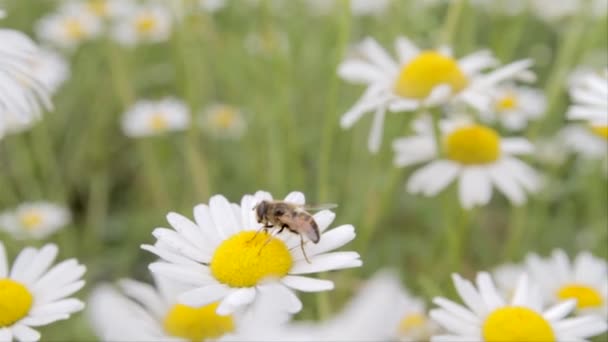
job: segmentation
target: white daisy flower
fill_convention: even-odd
[[[439,158],[429,116],[424,119],[415,123],[416,136],[397,139],[392,143],[395,153],[394,164],[401,167],[427,162],[428,164],[413,173],[407,184],[407,192],[429,196],[434,196],[458,178],[459,196],[461,205],[468,209],[475,206],[487,204],[491,199],[493,185],[515,205],[523,204],[526,200],[526,192],[536,192],[540,187],[541,180],[536,171],[514,156],[528,154],[533,151],[533,146],[526,138],[514,137],[506,138],[500,137],[496,131],[488,127],[463,121],[459,122],[455,120],[442,122],[440,129],[442,133],[441,139],[444,155]]]
[[[513,296],[520,276],[526,272],[525,267],[519,264],[509,263],[498,266],[492,272],[493,278],[500,293],[504,298],[511,299]]]
[[[12,130],[16,126],[27,125],[39,118],[43,109],[51,109],[49,90],[40,81],[36,70],[32,68],[30,62],[38,56],[40,50],[30,38],[20,32],[8,29],[0,29],[0,138],[6,132]]]
[[[113,19],[122,15],[125,15],[134,5],[133,1],[117,0],[77,0],[75,1],[67,2],[61,7],[77,11],[86,11],[91,15],[103,20],[109,19]]]
[[[432,301],[440,307],[430,311],[430,317],[447,330],[447,334],[433,336],[430,340],[435,342],[476,341],[584,341],[588,338],[601,334],[607,330],[607,323],[598,316],[592,316],[572,318],[566,318],[576,306],[576,300],[565,301],[549,308],[543,307],[541,295],[537,285],[530,282],[525,274],[520,277],[512,298],[507,300],[497,291],[489,274],[485,272],[477,274],[476,282],[477,286],[455,274],[453,276],[454,285],[465,306],[441,297],[437,297]]]
[[[577,0],[562,0],[558,1],[550,0],[532,0],[531,3],[532,12],[539,18],[550,23],[558,22],[570,17],[577,15],[585,5],[588,11],[587,14],[594,18],[601,18],[606,16],[608,11],[608,1],[604,0],[591,0],[587,1]]]
[[[407,312],[412,312],[405,306],[410,303],[406,300],[398,279],[394,274],[386,272],[380,272],[364,284],[355,296],[346,305],[342,311],[329,320],[318,322],[297,322],[289,323],[270,329],[245,329],[235,334],[226,337],[226,341],[396,341],[399,336],[398,328],[402,319]]]
[[[493,106],[493,110],[485,112],[480,112],[480,117],[484,122],[493,123],[497,121],[505,128],[511,131],[519,131],[525,129],[530,121],[540,119],[546,108],[546,100],[543,92],[537,89],[526,87],[518,87],[510,85],[496,88],[492,98]]]
[[[491,91],[494,86],[504,80],[530,75],[526,69],[533,63],[528,59],[512,63],[483,75],[481,71],[498,64],[489,51],[479,51],[458,60],[454,59],[449,48],[443,47],[436,50],[421,51],[411,41],[404,37],[398,37],[395,43],[398,56],[398,62],[389,56],[373,38],[366,38],[357,48],[358,57],[348,59],[339,66],[338,71],[339,76],[348,81],[367,85],[367,89],[355,105],[341,117],[341,126],[348,129],[367,112],[375,112],[368,143],[369,151],[377,152],[381,143],[384,118],[386,110],[393,112],[410,111],[448,103],[463,103],[471,106],[481,113],[491,110]]]
[[[307,255],[302,254],[301,237],[287,231],[274,236],[258,232],[262,225],[257,222],[253,209],[261,200],[272,200],[271,194],[259,191],[254,195],[244,195],[240,205],[230,203],[221,194],[211,197],[209,205],[201,204],[194,208],[195,223],[176,213],[167,214],[167,219],[174,229],[158,228],[152,233],[157,239],[155,246],[143,244],[142,248],[154,253],[165,260],[150,265],[151,272],[190,284],[190,290],[177,297],[180,303],[196,307],[219,301],[218,314],[229,314],[254,302],[260,293],[272,293],[276,298],[285,300],[285,311],[292,313],[300,311],[303,305],[292,290],[311,292],[333,290],[333,282],[300,275],[361,266],[359,254],[355,252],[328,252],[346,244],[355,237],[354,226],[344,225],[327,231],[336,214],[326,209],[313,215],[321,234],[319,243],[313,245],[307,241],[303,247]],[[299,192],[292,192],[285,198],[286,202],[302,206],[305,202],[304,195]]]
[[[168,40],[171,34],[173,20],[171,11],[167,8],[159,3],[150,3],[148,4],[135,7],[117,21],[113,34],[114,38],[122,44],[132,46],[141,43],[156,43]]]
[[[157,277],[155,286],[128,279],[121,280],[118,284],[119,290],[110,284],[103,284],[94,289],[90,297],[87,313],[97,336],[104,341],[202,341],[215,340],[227,334],[235,334],[243,325],[254,324],[263,324],[267,321],[282,321],[271,309],[267,312],[268,307],[258,308],[255,316],[230,315],[219,316],[216,312],[217,302],[196,308],[177,303],[176,296],[183,290],[181,285]],[[269,296],[264,304],[273,307]]]
[[[17,239],[31,238],[40,240],[44,239],[70,223],[71,219],[71,215],[68,209],[62,206],[53,203],[45,202],[32,202],[30,203],[24,203],[12,210],[0,214],[0,230],[4,230]]]
[[[566,149],[580,156],[585,159],[599,160],[608,159],[608,125],[597,125],[571,124],[561,129],[558,133],[559,138]]]
[[[187,129],[190,123],[190,116],[189,111],[185,104],[179,100],[170,97],[157,101],[143,100],[137,101],[124,115],[122,121],[122,127],[124,134],[130,137],[142,137],[162,134],[174,131],[182,131]]]
[[[200,125],[210,136],[219,139],[228,139],[237,140],[245,133],[247,126],[244,116],[240,109],[231,105],[219,104],[215,104],[205,109],[199,119]]]
[[[595,124],[606,126],[608,129],[608,69],[605,69],[602,75],[593,72],[584,74],[574,78],[570,87],[570,95],[574,103],[568,110],[567,117],[572,120],[585,120]]]
[[[548,302],[553,303],[573,298],[577,300],[577,311],[584,314],[597,313],[608,319],[608,265],[605,260],[595,257],[588,252],[580,252],[571,263],[564,250],[555,250],[549,258],[542,258],[535,254],[527,255],[526,263],[529,274],[540,286],[543,294]]]
[[[32,328],[50,324],[56,321],[68,319],[70,315],[83,309],[84,305],[80,300],[73,298],[67,298],[83,287],[85,282],[81,278],[87,268],[73,259],[66,260],[50,268],[58,253],[57,245],[48,244],[39,249],[28,247],[22,250],[13,263],[12,269],[8,267],[8,262],[3,244],[0,240],[0,341],[11,341],[15,339],[21,341],[39,341],[40,333]]]
[[[47,15],[38,21],[35,28],[36,33],[40,40],[61,48],[71,49],[88,40],[95,38],[100,34],[102,29],[101,22],[98,18],[81,7],[67,6],[61,8],[56,12]]]

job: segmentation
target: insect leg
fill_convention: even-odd
[[[260,231],[264,230],[267,234],[268,232],[268,228],[270,227],[263,226],[259,229],[258,229],[254,235],[248,242],[250,242],[254,240],[255,240],[255,239]]]
[[[300,233],[300,246],[303,254],[307,263],[311,264],[311,263],[306,254],[304,247],[304,242],[303,237]]]
[[[275,230],[276,231],[272,231],[274,232],[270,234],[268,238],[263,244],[260,248],[258,252],[258,255],[260,255],[262,250],[273,238],[273,237],[277,235],[279,231]]]

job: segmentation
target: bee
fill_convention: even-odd
[[[275,235],[286,229],[291,232],[299,235],[300,239],[300,247],[307,262],[310,263],[304,249],[304,236],[315,244],[320,241],[320,234],[318,225],[311,214],[305,210],[318,210],[334,208],[338,205],[332,204],[327,204],[316,206],[304,206],[292,203],[281,201],[273,201],[263,200],[257,204],[253,209],[255,211],[257,222],[263,224],[262,228],[258,230],[252,239],[263,229],[267,234],[269,229],[274,228],[279,230],[272,233]],[[272,235],[264,244],[260,250],[272,239]]]

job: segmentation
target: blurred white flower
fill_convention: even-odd
[[[504,264],[497,267],[492,271],[492,275],[496,283],[496,285],[500,293],[503,297],[508,299],[512,299],[516,289],[517,283],[521,275],[525,273],[526,271],[524,266],[519,264],[510,263]]]
[[[466,121],[447,120],[442,122],[440,126],[443,156],[439,156],[429,116],[415,122],[416,136],[397,139],[392,143],[395,153],[394,162],[396,166],[403,167],[423,163],[429,163],[413,173],[407,184],[407,192],[418,193],[428,196],[434,196],[458,178],[459,203],[466,209],[486,204],[491,200],[493,186],[497,187],[514,205],[520,205],[526,202],[526,192],[536,192],[540,187],[540,178],[536,171],[514,156],[529,154],[533,152],[533,145],[523,137],[500,137],[496,131],[488,127]]]
[[[211,136],[218,139],[228,139],[237,140],[245,133],[247,126],[244,116],[240,109],[233,106],[222,104],[216,104],[211,106],[210,106],[201,113],[199,122],[201,127]]]
[[[526,258],[526,265],[531,278],[539,284],[545,300],[550,304],[569,299],[577,299],[578,314],[601,314],[604,318],[608,318],[608,265],[605,260],[595,257],[590,252],[581,252],[571,262],[564,250],[554,250],[550,257],[542,258],[535,254],[529,254]]]
[[[24,248],[15,259],[12,268],[8,266],[8,261],[5,251],[4,245],[0,240],[0,309],[0,341],[40,341],[41,334],[31,327],[38,327],[50,324],[57,321],[67,319],[74,313],[84,309],[84,303],[75,298],[67,298],[82,288],[85,282],[81,279],[86,269],[74,259],[69,259],[51,267],[58,253],[58,247],[53,244],[48,244],[39,249],[31,247]]]
[[[561,0],[557,1],[551,0],[532,0],[531,3],[532,12],[539,18],[550,23],[557,22],[569,17],[575,16],[586,7],[586,13],[592,17],[597,18],[602,18],[607,16],[608,10],[608,0]]]
[[[497,87],[493,93],[492,99],[493,103],[493,109],[485,112],[480,112],[480,118],[487,123],[493,123],[497,121],[505,128],[511,131],[519,131],[525,129],[530,121],[539,119],[546,109],[546,100],[543,92],[537,89],[527,87],[505,86]]]
[[[452,276],[457,291],[465,306],[441,297],[437,297],[432,301],[440,307],[430,311],[430,316],[446,330],[447,334],[432,336],[431,342],[473,341],[580,341],[601,334],[607,330],[607,323],[599,316],[592,316],[572,318],[566,318],[574,309],[576,305],[576,300],[568,300],[547,308],[542,302],[542,296],[537,285],[529,280],[526,275],[522,275],[519,279],[512,298],[507,300],[497,291],[489,274],[484,271],[477,275],[476,282],[477,288],[469,281],[462,278],[456,274]]]
[[[211,13],[216,12],[220,10],[226,6],[226,0],[199,0],[200,7],[204,10]]]
[[[122,127],[124,134],[130,137],[143,137],[164,134],[169,132],[186,130],[190,123],[190,114],[188,109],[184,103],[179,100],[169,97],[157,101],[145,100],[141,100],[135,103],[124,115],[122,119]]]
[[[35,30],[39,39],[45,42],[58,47],[66,49],[72,49],[76,47],[80,44],[97,36],[101,33],[102,28],[100,19],[89,12],[82,7],[70,6],[66,6],[58,9],[58,11],[49,14],[40,19],[36,24]]]
[[[594,72],[580,73],[571,78],[570,95],[574,103],[569,108],[567,114],[568,119],[575,120],[585,120],[595,125],[600,125],[608,127],[608,69],[606,69],[600,74]]]
[[[171,34],[173,20],[171,10],[160,3],[150,3],[134,7],[127,13],[117,19],[113,32],[114,38],[122,44],[132,46],[141,43],[156,43],[168,40]]]
[[[177,213],[169,213],[166,218],[174,229],[158,228],[152,232],[157,239],[156,245],[141,246],[164,260],[150,264],[150,270],[154,273],[189,285],[189,290],[178,296],[178,302],[196,307],[219,301],[218,314],[229,314],[246,307],[257,300],[260,294],[271,294],[278,300],[285,304],[284,311],[290,313],[300,312],[302,304],[293,291],[318,292],[334,289],[333,282],[300,275],[361,266],[360,254],[353,252],[329,252],[344,245],[354,239],[355,234],[353,225],[343,225],[327,231],[336,214],[326,209],[313,215],[321,234],[319,243],[311,245],[307,240],[303,247],[311,263],[307,262],[301,248],[302,237],[288,231],[278,234],[278,229],[271,235],[259,231],[263,224],[257,222],[253,209],[261,200],[273,200],[269,193],[260,191],[253,195],[245,195],[238,206],[219,194],[211,197],[209,205],[201,204],[194,208],[195,223]],[[304,195],[299,192],[292,192],[285,198],[286,202],[301,205],[305,203]]]
[[[71,219],[71,215],[68,209],[62,206],[53,203],[45,202],[31,202],[21,204],[14,209],[4,212],[0,214],[0,229],[10,233],[15,239],[44,239],[70,223]]]
[[[339,76],[352,83],[366,84],[367,89],[355,105],[341,117],[341,126],[346,129],[351,127],[366,113],[371,111],[375,112],[368,143],[369,151],[377,152],[381,144],[385,112],[415,111],[419,109],[457,102],[471,106],[480,112],[492,111],[492,89],[500,82],[530,74],[527,70],[532,63],[529,59],[515,62],[485,74],[481,71],[498,64],[489,51],[479,51],[458,60],[454,59],[449,48],[443,47],[436,50],[422,51],[405,37],[399,37],[395,43],[399,59],[395,61],[374,39],[368,38],[358,45],[356,51],[358,55],[343,62],[338,69]]]
[[[594,126],[587,124],[570,124],[561,129],[558,133],[558,136],[561,142],[566,149],[586,159],[608,159],[608,126]]]
[[[8,29],[0,29],[0,138],[7,132],[13,131],[16,127],[26,126],[40,118],[43,108],[51,109],[49,89],[45,87],[44,81],[39,79],[40,75],[36,69],[32,68],[31,61],[36,59],[41,52],[34,42],[25,35],[17,31]]]

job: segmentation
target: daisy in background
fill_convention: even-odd
[[[8,29],[0,29],[0,138],[15,125],[26,125],[38,119],[44,109],[51,109],[51,104],[49,91],[38,79],[39,75],[30,63],[40,52],[38,46],[28,37],[19,31]]]
[[[299,312],[303,305],[293,291],[315,292],[333,290],[334,282],[301,275],[362,266],[357,252],[329,252],[353,240],[355,234],[353,225],[344,225],[328,230],[336,215],[327,209],[313,215],[321,234],[319,243],[313,245],[307,241],[303,247],[310,263],[306,261],[301,249],[300,236],[286,231],[277,235],[271,236],[259,231],[261,224],[257,222],[253,208],[262,200],[273,200],[269,193],[260,191],[253,195],[245,195],[242,199],[240,205],[231,203],[221,195],[212,196],[208,205],[200,204],[193,209],[196,223],[176,213],[169,213],[166,218],[174,229],[156,228],[153,233],[157,240],[155,245],[143,245],[142,248],[159,256],[163,261],[152,263],[149,268],[154,273],[188,285],[190,289],[178,296],[178,303],[196,307],[218,302],[217,313],[221,315],[229,314],[255,303],[260,294],[270,293],[278,300],[285,304],[284,311],[291,313]],[[285,198],[286,202],[301,205],[305,204],[304,194],[293,191]]]
[[[59,8],[57,11],[47,15],[42,18],[36,23],[35,30],[39,39],[51,45],[66,49],[73,49],[86,41],[96,38],[102,32],[101,20],[80,6],[65,6]]]
[[[160,3],[151,3],[135,6],[117,20],[113,33],[113,37],[121,44],[129,46],[133,46],[142,43],[156,43],[168,40],[171,34],[173,19],[170,9]]]
[[[608,129],[608,69],[604,69],[601,73],[591,72],[581,72],[571,78],[570,91],[570,96],[574,104],[569,107],[567,114],[568,119],[573,120],[585,120],[593,124],[602,125]]]
[[[512,263],[508,263],[499,266],[493,269],[492,274],[493,278],[500,293],[504,298],[511,299],[513,296],[520,276],[526,272],[525,268],[523,265]]]
[[[580,124],[570,124],[561,129],[558,133],[558,136],[565,148],[569,151],[578,155],[584,159],[595,160],[608,160],[608,128],[600,125]]]
[[[434,50],[421,50],[405,37],[398,37],[395,42],[398,58],[396,62],[373,38],[367,38],[355,48],[356,55],[343,62],[338,68],[338,75],[347,81],[366,85],[367,89],[355,105],[341,117],[341,127],[348,129],[367,112],[375,112],[367,147],[372,152],[377,152],[381,144],[384,119],[387,110],[391,112],[411,111],[451,103],[462,103],[472,107],[479,112],[486,112],[492,110],[492,89],[502,81],[517,78],[530,78],[530,72],[526,70],[533,64],[530,60],[517,61],[488,73],[481,72],[496,65],[497,61],[489,51],[480,51],[457,60],[453,57],[450,48],[444,47]]]
[[[510,131],[520,131],[526,128],[530,121],[540,119],[546,108],[546,100],[543,92],[537,89],[511,85],[497,87],[493,92],[492,101],[492,110],[479,113],[481,120],[487,123],[491,123],[499,122],[501,126]]]
[[[230,105],[222,104],[214,104],[205,109],[199,118],[199,122],[202,129],[215,139],[237,140],[242,137],[246,130],[247,126],[243,113],[239,108]]]
[[[226,6],[226,0],[198,0],[200,8],[207,12],[214,13],[222,9]]]
[[[75,1],[70,1],[66,2],[61,6],[64,8],[72,8],[76,11],[85,11],[101,20],[107,20],[114,19],[128,12],[134,5],[133,1],[117,0],[77,0]]]
[[[526,257],[526,265],[531,278],[539,284],[545,299],[550,303],[554,303],[572,298],[577,300],[577,311],[581,314],[599,314],[608,319],[608,265],[605,260],[595,257],[590,252],[581,252],[571,262],[564,250],[554,250],[550,257],[542,258],[535,254],[531,254]]]
[[[17,239],[44,239],[52,234],[68,225],[71,220],[71,215],[68,209],[62,206],[48,202],[31,202],[29,203],[24,203],[12,210],[0,213],[0,230],[4,230]]]
[[[53,244],[48,244],[39,249],[28,247],[22,250],[14,261],[12,268],[9,268],[4,246],[0,240],[0,341],[11,341],[15,339],[21,341],[38,341],[41,336],[34,328],[46,325],[61,320],[68,319],[72,314],[84,309],[84,303],[74,298],[67,298],[82,288],[85,283],[81,278],[87,268],[73,259],[69,259],[51,267],[58,253],[58,247]]]
[[[428,163],[412,174],[407,184],[407,191],[414,194],[422,194],[426,196],[434,196],[447,187],[452,181],[458,180],[458,190],[461,206],[466,209],[486,204],[491,200],[493,186],[501,192],[515,205],[522,205],[526,200],[526,192],[535,192],[540,188],[541,179],[535,170],[515,156],[533,153],[533,146],[526,138],[516,137],[503,138],[492,128],[461,119],[443,120],[440,129],[442,134],[440,138],[443,155],[439,156],[431,124],[431,120],[428,116],[413,123],[416,134],[412,137],[399,138],[392,143],[395,151],[394,163],[398,168],[423,163]]]
[[[529,281],[527,275],[522,275],[519,279],[512,297],[507,300],[498,292],[489,274],[485,272],[477,273],[476,282],[476,287],[469,281],[462,278],[456,274],[452,275],[456,291],[465,305],[462,305],[442,297],[436,297],[432,301],[440,307],[430,311],[430,317],[446,330],[446,334],[433,336],[430,340],[435,342],[474,341],[540,341],[544,342],[559,341],[584,341],[588,338],[599,335],[606,331],[608,327],[607,323],[600,316],[593,316],[570,318],[566,318],[576,306],[576,300],[567,300],[548,308],[542,303],[542,296],[537,285]]]
[[[156,276],[155,286],[129,279],[124,279],[118,282],[118,287],[108,284],[99,285],[93,291],[89,299],[87,313],[97,336],[104,341],[202,341],[217,340],[228,334],[234,334],[245,325],[254,324],[269,327],[283,322],[289,318],[273,311],[275,304],[270,295],[258,303],[263,306],[255,308],[255,315],[248,316],[238,315],[227,315],[221,316],[216,313],[217,303],[213,303],[200,307],[191,307],[178,303],[176,297],[181,291],[183,286]]]
[[[177,99],[169,97],[157,101],[145,100],[141,100],[137,102],[123,115],[122,122],[122,128],[125,135],[131,137],[143,137],[164,134],[169,132],[186,130],[189,126],[190,122],[190,114],[188,109],[184,103]]]

